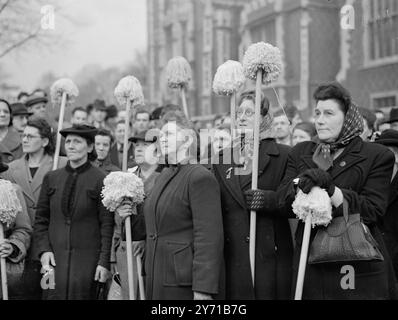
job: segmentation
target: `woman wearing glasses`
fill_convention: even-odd
[[[37,118],[29,121],[22,135],[22,147],[25,155],[21,158],[10,163],[9,168],[3,175],[7,180],[19,185],[22,189],[31,223],[32,229],[34,224],[36,206],[45,174],[53,169],[53,157],[55,148],[52,131],[50,126],[45,119]],[[40,277],[40,261],[34,261],[33,245],[30,247],[25,263],[25,268],[24,283],[21,284],[21,292],[19,292],[19,299],[37,300],[41,298]],[[66,158],[60,156],[58,168],[64,167],[67,162]]]
[[[256,299],[286,299],[290,298],[292,247],[292,242],[288,219],[283,217],[283,208],[277,207],[276,190],[282,180],[286,166],[289,147],[277,144],[271,137],[272,116],[269,112],[269,102],[265,96],[261,98],[261,123],[260,130],[262,139],[259,148],[259,160],[258,191],[251,190],[252,174],[253,135],[255,111],[255,95],[253,91],[242,93],[237,111],[237,128],[240,134],[238,141],[233,141],[233,148],[226,148],[220,152],[219,164],[213,166],[214,173],[220,185],[222,202],[224,233],[224,253],[226,269],[226,298],[235,300]],[[250,210],[255,210],[257,214],[255,268],[255,282],[253,286],[249,257]]]

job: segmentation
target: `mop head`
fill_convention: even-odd
[[[127,102],[130,101],[133,106],[140,105],[144,105],[144,96],[143,92],[142,87],[138,79],[133,76],[127,76],[122,78],[115,89],[114,94],[120,106],[125,107]]]
[[[61,104],[62,98],[64,91],[67,95],[67,105],[70,105],[74,103],[75,98],[79,95],[79,91],[77,87],[72,80],[65,78],[56,81],[52,86],[50,92],[52,102],[54,105],[59,104]]]
[[[143,202],[145,197],[143,180],[133,173],[129,172],[111,172],[104,180],[104,186],[101,193],[103,206],[104,205],[109,211],[113,212],[121,205],[123,201],[127,199],[135,205],[139,204]]]
[[[16,216],[17,216],[18,212],[22,212],[22,207],[20,202],[15,188],[11,182],[6,180],[0,179],[0,223],[8,227],[10,227],[15,220]]]
[[[241,86],[245,83],[246,79],[243,71],[243,67],[241,63],[233,60],[229,60],[219,66],[215,75],[213,83],[213,90],[216,94],[221,95],[229,96],[238,91]]]
[[[263,75],[262,82],[265,84],[277,80],[278,77],[282,69],[282,59],[280,50],[268,43],[263,42],[259,42],[249,46],[243,58],[243,63],[244,73],[246,77],[252,80],[256,80],[258,70],[263,70]]]
[[[184,57],[178,56],[171,59],[168,63],[166,67],[166,75],[168,86],[175,89],[176,88],[187,87],[189,82],[192,77],[192,71],[189,63]]]
[[[311,215],[312,228],[318,225],[327,226],[331,222],[332,218],[332,207],[331,200],[326,191],[318,187],[314,187],[308,194],[303,193],[299,188],[299,190],[294,201],[292,205],[293,211],[296,214],[297,218],[305,222],[308,215]]]

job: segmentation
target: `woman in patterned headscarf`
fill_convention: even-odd
[[[304,142],[294,147],[289,155],[287,170],[280,189],[280,200],[285,202],[287,210],[292,214],[291,204],[299,187],[306,194],[315,186],[325,189],[330,196],[333,208],[332,215],[333,219],[343,215],[343,199],[347,201],[349,206],[349,214],[360,213],[363,223],[369,227],[371,233],[377,242],[384,257],[384,261],[364,261],[352,263],[327,263],[307,265],[304,283],[303,299],[390,299],[394,293],[391,262],[386,250],[378,225],[385,212],[388,201],[389,189],[389,184],[394,163],[394,155],[385,147],[371,143],[363,142],[360,136],[363,130],[363,121],[358,109],[352,102],[349,92],[337,82],[320,85],[313,94],[316,102],[315,113],[315,124],[320,142]],[[295,249],[294,261],[293,280],[296,281],[304,224],[300,222],[296,234],[297,245]],[[347,278],[346,271],[343,267],[348,264],[353,267],[349,276],[355,277],[351,283],[355,289],[344,286]],[[318,228],[311,230],[310,248]],[[299,177],[298,188],[294,185],[293,180]]]

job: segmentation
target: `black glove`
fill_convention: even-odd
[[[334,194],[335,190],[335,185],[330,174],[323,170],[318,168],[316,169],[309,169],[298,176],[299,180],[298,187],[305,193],[309,193],[314,186],[317,186],[323,189],[325,189],[330,198]]]
[[[247,209],[249,210],[258,211],[264,208],[265,207],[266,197],[266,192],[267,191],[258,189],[254,190],[250,189],[252,190],[248,190],[243,194],[245,194]]]

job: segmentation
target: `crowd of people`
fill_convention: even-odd
[[[299,190],[308,193],[316,186],[327,191],[332,205],[332,220],[344,215],[344,203],[348,205],[349,214],[360,214],[362,223],[367,226],[384,259],[364,261],[332,261],[307,265],[302,299],[397,299],[398,284],[398,108],[392,108],[388,117],[380,110],[373,111],[355,105],[349,92],[336,81],[320,85],[314,92],[315,107],[313,117],[307,121],[302,120],[297,108],[289,107],[273,112],[267,97],[262,94],[258,170],[258,189],[251,190],[253,163],[253,131],[255,123],[255,91],[245,91],[239,97],[235,120],[229,114],[217,116],[210,131],[210,140],[202,141],[200,123],[189,121],[179,106],[170,104],[150,111],[144,106],[136,107],[130,120],[127,162],[128,171],[136,174],[144,181],[145,201],[135,210],[127,200],[111,214],[102,204],[101,193],[105,176],[122,168],[126,119],[126,112],[97,99],[87,107],[74,107],[69,123],[63,124],[60,156],[54,169],[57,122],[48,120],[48,98],[43,90],[37,90],[31,94],[21,93],[13,105],[0,98],[0,180],[10,181],[22,208],[13,224],[5,229],[5,239],[0,245],[0,257],[6,259],[10,299],[23,300],[56,299],[99,299],[99,287],[108,289],[117,274],[121,285],[120,299],[129,299],[125,217],[131,217],[133,255],[141,257],[144,268],[141,275],[135,274],[135,291],[139,297],[138,276],[144,277],[146,300],[269,299],[292,299],[296,284],[304,227],[304,223],[295,219],[292,204]],[[250,229],[250,210],[257,213],[254,281],[249,256]],[[341,287],[342,267],[352,265],[355,272],[355,289]],[[43,277],[54,274],[55,286],[43,288]],[[318,231],[326,228],[318,225],[311,232],[311,244]]]

